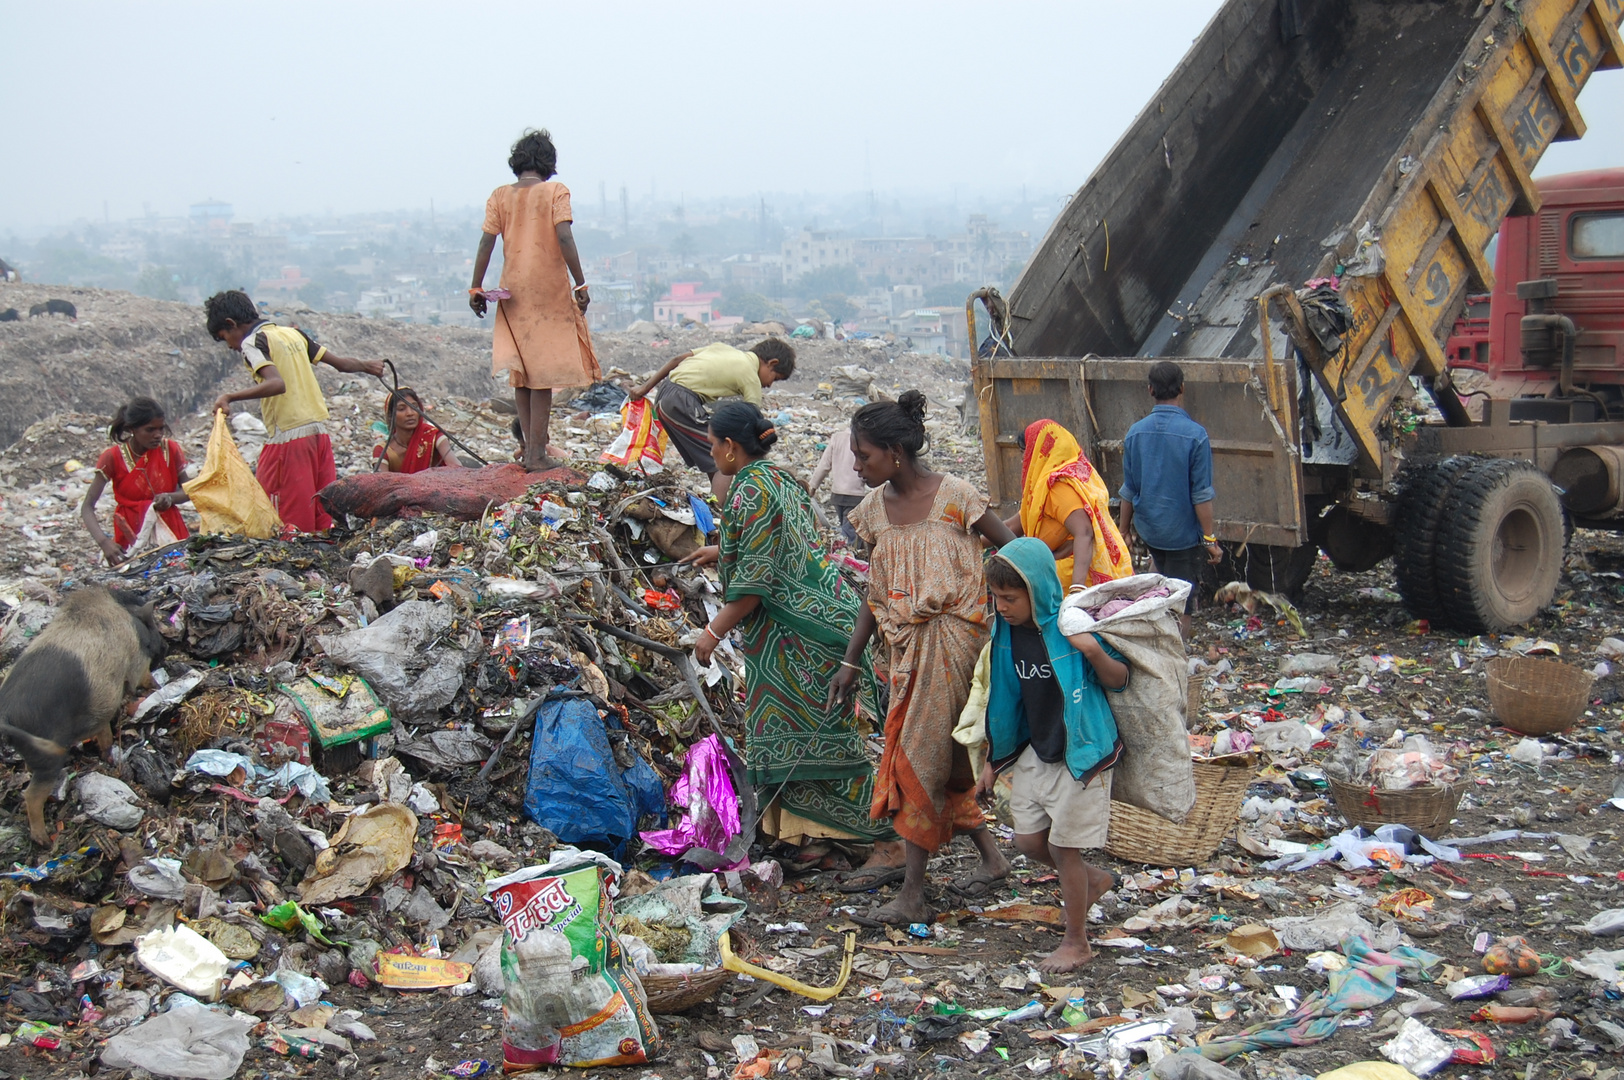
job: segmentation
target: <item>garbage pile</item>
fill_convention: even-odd
[[[1579,532],[1557,609],[1520,635],[1455,640],[1409,619],[1381,569],[1355,578],[1316,573],[1301,603],[1233,587],[1195,618],[1189,736],[1198,794],[1190,822],[1212,822],[1207,852],[1188,860],[1113,843],[1097,860],[1118,878],[1090,914],[1093,961],[1065,976],[1035,970],[1064,928],[1054,872],[1013,853],[1007,822],[993,826],[1014,865],[1008,878],[974,887],[975,852],[961,838],[930,863],[932,922],[878,929],[861,919],[874,897],[840,892],[839,870],[862,861],[859,848],[764,851],[753,834],[759,795],[742,781],[738,656],[725,644],[702,670],[686,647],[719,603],[712,575],[676,564],[701,541],[712,514],[693,473],[612,468],[597,459],[620,423],[614,394],[602,389],[554,421],[572,463],[465,519],[427,507],[347,522],[330,537],[263,541],[200,536],[108,574],[76,548],[73,469],[60,418],[31,430],[61,461],[6,496],[5,513],[28,527],[0,585],[0,657],[8,664],[51,618],[66,591],[106,579],[150,598],[168,652],[122,722],[110,760],[77,750],[47,811],[52,846],[31,844],[19,796],[28,770],[1,769],[0,844],[13,870],[0,876],[0,992],[6,994],[0,1068],[31,1077],[109,1067],[204,1079],[273,1072],[469,1077],[502,1068],[625,1065],[666,1077],[961,1075],[1349,1080],[1420,1076],[1608,1075],[1624,1046],[1623,785],[1619,785],[1624,548],[1614,538]],[[1536,735],[1507,729],[1486,696],[1492,661],[1555,656],[1595,680],[1569,727]],[[806,471],[860,391],[885,392],[881,363],[778,397],[786,460]],[[506,415],[451,398],[437,405],[471,444],[503,459]],[[977,447],[946,403],[931,415],[943,467],[978,477]],[[367,452],[369,391],[355,390],[339,429],[340,472]],[[1239,772],[1219,807],[1201,776]]]

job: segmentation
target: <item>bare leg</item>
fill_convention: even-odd
[[[862,868],[882,867],[887,868],[905,866],[906,862],[905,842],[899,840],[875,842],[867,860],[862,864]]]
[[[1010,869],[1008,861],[996,845],[989,829],[984,825],[972,830],[968,830],[964,834],[969,836],[981,857],[981,873],[991,881],[1006,877]]]
[[[1050,845],[1046,829],[1043,833],[1015,835],[1016,846],[1027,857],[1054,867],[1060,880],[1066,920],[1066,930],[1061,946],[1038,963],[1039,970],[1051,973],[1063,973],[1076,970],[1092,960],[1093,953],[1086,934],[1088,913],[1093,904],[1112,887],[1113,879],[1109,873],[1084,861],[1078,849]]]
[[[926,866],[931,852],[909,841],[904,840],[905,853],[905,878],[897,896],[889,903],[873,912],[873,918],[889,924],[902,924],[924,921],[930,913],[924,898],[924,888],[926,877]]]
[[[532,453],[531,448],[537,445],[531,430],[530,409],[530,396],[532,391],[525,387],[514,387],[516,413],[521,431],[520,461],[528,471],[532,469]]]
[[[731,476],[718,472],[710,474],[709,478],[713,495],[719,505],[725,500],[731,481]]]
[[[542,471],[558,467],[564,463],[550,456],[550,416],[554,392],[550,389],[529,389],[530,426],[526,441],[527,455],[532,456],[533,464],[527,462],[527,467],[532,471]]]

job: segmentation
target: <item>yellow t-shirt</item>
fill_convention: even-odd
[[[326,353],[325,348],[316,344],[300,330],[262,323],[242,343],[243,357],[256,383],[263,381],[262,369],[273,364],[287,387],[283,394],[260,399],[261,417],[266,426],[269,441],[274,441],[278,435],[306,425],[327,420],[329,416],[324,397],[314,372],[314,366]]]
[[[722,343],[714,343],[696,350],[668,376],[669,380],[691,391],[708,404],[721,398],[739,397],[759,407],[764,399],[759,374],[759,361],[754,353],[743,351]]]

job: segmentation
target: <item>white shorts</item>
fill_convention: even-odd
[[[1012,770],[1012,790],[1010,801],[1014,832],[1021,834],[1036,834],[1048,831],[1048,842],[1056,846],[1085,850],[1103,848],[1106,842],[1110,811],[1111,770],[1101,771],[1086,785],[1074,778],[1065,762],[1045,763],[1029,745],[1018,758]]]

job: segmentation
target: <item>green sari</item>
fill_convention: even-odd
[[[862,601],[856,589],[838,575],[822,550],[809,496],[793,476],[764,458],[748,464],[734,476],[721,516],[719,569],[725,602],[756,595],[761,604],[737,625],[745,656],[748,777],[761,791],[764,805],[776,796],[782,807],[808,820],[873,841],[895,839],[889,822],[870,818],[875,770],[866,752],[863,728],[850,706],[825,707],[827,689],[841,663]],[[864,663],[860,700],[870,716],[876,714],[871,666]]]

